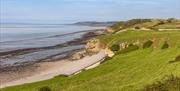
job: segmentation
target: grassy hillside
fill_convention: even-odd
[[[156,30],[161,29],[180,29],[180,19],[168,18],[170,19],[134,19],[126,21],[121,21],[109,27],[114,30],[116,31],[114,32],[120,31],[124,29],[132,28],[135,29],[139,29],[143,28]]]
[[[48,86],[49,87],[54,91],[139,91],[143,90],[145,86],[150,85],[158,81],[160,81],[165,77],[170,75],[174,75],[175,76],[180,77],[180,61],[178,61],[171,63],[169,62],[176,58],[176,56],[180,55],[180,32],[178,31],[126,31],[126,32],[104,35],[97,37],[99,39],[104,42],[109,46],[110,46],[115,43],[127,42],[130,43],[138,40],[142,43],[138,46],[141,48],[137,50],[132,52],[122,54],[118,54],[116,55],[111,59],[105,62],[99,66],[93,69],[82,72],[79,74],[69,77],[56,77],[52,79],[44,81],[28,84],[1,89],[1,91],[38,91],[38,89],[44,86]],[[152,47],[144,49],[142,48],[142,44],[147,40],[154,40],[154,43]],[[166,49],[161,49],[162,45],[163,45],[164,41],[167,41],[170,47]],[[172,88],[173,90],[178,91],[179,91],[180,89],[179,90],[176,88]]]

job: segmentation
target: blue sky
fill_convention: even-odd
[[[176,18],[180,18],[180,0],[0,0],[0,6],[1,22],[9,22],[30,23],[67,23],[79,21],[110,21],[125,20],[135,18],[166,18],[171,17]]]

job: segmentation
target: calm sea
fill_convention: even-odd
[[[82,26],[70,25],[50,24],[1,24],[0,31],[0,53],[6,52],[8,51],[21,49],[32,48],[46,47],[64,43],[71,40],[78,38],[80,38],[83,33],[82,32],[73,34],[69,34],[68,33],[71,33],[81,31],[91,30],[96,29],[101,29],[105,27],[96,27]],[[5,65],[11,65],[23,62],[34,61],[35,61],[47,58],[47,57],[55,55],[68,51],[72,50],[77,49],[83,48],[83,45],[80,45],[76,46],[71,46],[58,49],[52,49],[42,50],[21,55],[15,56],[14,56],[7,58],[0,57],[0,66]],[[64,54],[60,55],[58,56],[64,56],[62,55]],[[66,34],[67,34],[69,35],[63,35]]]

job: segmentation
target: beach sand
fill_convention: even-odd
[[[61,75],[65,75],[69,76],[77,73],[86,68],[92,68],[89,66],[96,67],[93,65],[100,63],[105,56],[106,56],[104,51],[103,50],[98,53],[94,55],[90,56],[87,56],[79,60],[73,61],[71,61],[67,59],[57,61],[53,62],[44,62],[36,64],[33,68],[33,66],[30,66],[30,68],[27,67],[24,72],[21,72],[12,74],[12,73],[7,74],[2,74],[0,78],[1,82],[0,84],[1,84],[0,88],[2,88],[10,86],[20,85],[22,84],[35,82],[45,80],[50,79],[56,76]],[[5,79],[10,79],[12,80],[7,80]]]

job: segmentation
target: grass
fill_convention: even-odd
[[[173,75],[171,75],[166,77],[160,81],[158,81],[150,85],[148,85],[142,90],[145,91],[180,91],[180,78]]]
[[[105,35],[97,37],[101,40],[105,42],[109,45],[110,45],[115,42],[117,43],[125,41],[127,41],[131,42],[137,40],[147,40],[152,38],[156,38],[157,39],[156,48],[151,47],[146,49],[141,48],[135,51],[129,53],[116,55],[111,59],[110,59],[99,66],[93,69],[81,72],[82,73],[69,77],[56,77],[52,79],[44,81],[16,86],[1,89],[1,91],[36,91],[40,88],[46,86],[50,87],[53,91],[139,91],[143,89],[146,85],[151,84],[152,84],[157,81],[162,79],[164,77],[172,74],[176,76],[180,77],[180,62],[170,63],[168,62],[172,60],[177,57],[176,56],[180,54],[180,39],[180,32],[176,31],[164,31],[160,32],[156,31],[138,31],[140,32],[134,31],[128,31],[120,33]],[[168,39],[167,40],[170,46],[169,48],[162,50],[161,49],[162,44],[164,43],[164,39]]]
[[[155,39],[156,41],[156,42],[164,40],[164,41],[166,40],[170,40],[172,41],[167,41],[171,43],[171,45],[175,45],[178,46],[179,48],[180,46],[179,44],[179,47],[178,45],[180,42],[178,39],[180,39],[180,32],[178,31],[169,31],[171,30],[165,31],[138,31],[128,30],[130,31],[126,31],[121,33],[111,34],[99,36],[97,38],[101,40],[103,42],[107,44],[109,45],[107,46],[111,46],[112,44],[123,42],[134,42],[138,40],[142,42],[144,42],[148,40],[149,39],[153,39],[151,40]]]

